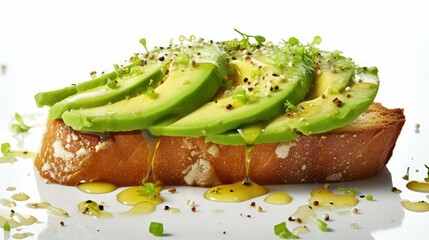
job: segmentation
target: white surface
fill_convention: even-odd
[[[193,34],[207,39],[220,40],[237,37],[233,27],[252,34],[260,34],[275,41],[295,35],[304,42],[310,42],[315,34],[322,37],[322,49],[339,49],[362,65],[377,65],[382,85],[376,100],[389,107],[400,107],[405,109],[407,120],[387,169],[382,175],[364,181],[339,184],[333,186],[357,187],[363,194],[372,194],[377,201],[373,202],[361,201],[357,207],[363,211],[359,215],[337,216],[329,223],[333,231],[325,234],[310,225],[312,232],[301,235],[302,239],[419,239],[426,239],[429,213],[413,213],[403,209],[400,204],[401,199],[428,200],[426,194],[411,192],[405,188],[406,181],[401,178],[410,166],[410,179],[422,180],[426,175],[424,164],[429,164],[427,156],[429,113],[426,97],[429,85],[426,68],[429,51],[429,18],[423,1],[394,1],[384,2],[362,1],[346,3],[342,1],[223,1],[154,1],[147,3],[140,1],[124,1],[112,3],[103,1],[0,1],[0,64],[6,65],[6,72],[0,75],[0,140],[9,142],[16,148],[18,140],[9,130],[14,112],[29,114],[46,111],[37,109],[32,97],[37,92],[60,87],[88,79],[92,69],[99,72],[115,63],[120,63],[134,52],[144,51],[138,42],[141,37],[146,37],[150,46],[165,44],[173,37]],[[273,225],[286,220],[297,206],[307,203],[310,191],[320,185],[315,184],[274,186],[269,188],[287,192],[295,198],[290,205],[275,206],[264,203],[261,198],[253,200],[264,208],[264,213],[257,213],[247,202],[236,204],[214,203],[201,198],[205,189],[193,188],[179,188],[177,195],[165,194],[165,205],[181,208],[181,213],[169,214],[163,210],[164,203],[151,215],[133,218],[118,215],[127,208],[117,203],[112,193],[107,196],[88,196],[73,188],[44,184],[33,170],[31,160],[26,159],[12,164],[0,164],[0,198],[9,197],[12,193],[5,190],[9,186],[17,187],[16,192],[25,192],[31,196],[29,202],[46,200],[69,211],[72,217],[63,220],[40,210],[27,209],[22,202],[16,210],[37,216],[42,223],[21,229],[35,234],[31,239],[134,239],[151,238],[147,230],[149,221],[163,221],[168,239],[244,239],[275,239]],[[114,212],[115,218],[108,220],[88,218],[77,213],[76,203],[89,198],[106,202],[106,211]],[[37,151],[41,130],[34,129],[32,134],[25,138],[24,148]],[[197,202],[197,212],[193,214],[185,204],[187,198]],[[397,196],[389,191],[394,185],[404,192]],[[350,224],[356,222],[362,227],[357,230],[351,229]],[[413,132],[416,122],[421,124],[420,133]],[[213,209],[224,209],[222,214],[211,213]],[[253,218],[241,217],[240,213],[251,214]],[[60,220],[66,222],[66,227],[59,227]],[[290,230],[295,225],[288,223]]]

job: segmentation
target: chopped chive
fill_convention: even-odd
[[[163,224],[161,223],[155,222],[151,222],[149,228],[149,232],[155,236],[162,236],[163,234]]]
[[[279,236],[280,238],[287,239],[298,239],[300,238],[296,235],[295,235],[287,228],[286,223],[287,222],[283,222],[274,226],[274,231],[275,235]]]

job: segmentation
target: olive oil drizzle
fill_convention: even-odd
[[[144,130],[145,131],[141,131],[142,135],[144,138],[148,148],[149,158],[150,163],[149,166],[148,171],[145,177],[142,181],[143,184],[147,182],[152,182],[156,184],[157,185],[161,184],[156,178],[154,171],[154,164],[156,156],[156,153],[158,149],[160,142],[160,137],[154,136],[148,131]]]
[[[204,195],[205,198],[213,201],[230,202],[239,202],[248,200],[265,194],[269,191],[262,186],[255,183],[250,179],[250,167],[251,157],[254,147],[254,143],[257,137],[263,129],[257,125],[253,125],[242,129],[238,129],[238,131],[243,138],[246,143],[245,152],[246,150],[245,159],[245,176],[242,181],[231,184],[227,184],[218,186],[208,189]]]

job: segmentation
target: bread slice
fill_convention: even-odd
[[[293,142],[255,145],[250,163],[249,174],[252,180],[260,184],[305,183],[314,182],[348,181],[369,177],[381,171],[389,160],[405,120],[403,109],[388,109],[377,103],[373,103],[369,109],[348,126],[322,134],[302,136]],[[51,182],[67,185],[75,185],[82,181],[100,181],[109,182],[121,186],[139,185],[151,166],[148,146],[141,132],[112,133],[98,135],[74,131],[60,120],[48,121],[40,152],[35,158],[35,165],[41,176]],[[161,137],[153,164],[153,169],[156,179],[167,185],[211,186],[239,181],[243,179],[246,173],[245,158],[245,146],[229,146],[210,143],[206,143],[203,138],[179,137]]]

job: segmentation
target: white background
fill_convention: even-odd
[[[388,168],[392,176],[393,185],[404,189],[402,197],[417,200],[426,199],[425,194],[416,194],[405,191],[403,176],[407,167],[411,166],[411,177],[419,180],[427,174],[423,164],[429,164],[425,151],[429,145],[428,127],[429,123],[429,106],[427,102],[428,81],[427,70],[429,50],[429,19],[426,4],[422,1],[245,1],[220,0],[214,1],[79,1],[12,1],[0,0],[0,64],[5,66],[5,72],[0,75],[0,140],[15,143],[9,128],[14,113],[30,114],[38,111],[33,99],[35,93],[61,87],[88,79],[91,71],[96,70],[100,72],[128,58],[135,52],[144,51],[138,40],[145,36],[150,47],[167,44],[171,37],[176,38],[180,35],[195,35],[206,39],[221,40],[239,37],[232,29],[237,28],[249,34],[259,34],[276,42],[294,36],[305,42],[311,42],[315,34],[322,37],[321,47],[328,50],[342,50],[346,56],[351,56],[358,64],[378,67],[381,86],[376,100],[388,107],[404,107],[407,120]],[[397,239],[410,237],[423,240],[427,234],[424,224],[429,223],[429,213],[416,214],[405,211],[404,219],[393,227],[385,226],[368,231],[364,238],[385,239]],[[11,185],[16,179],[0,176],[1,187]],[[0,166],[4,172],[14,171],[20,164],[12,166]],[[414,133],[415,123],[421,124],[420,133]],[[30,147],[37,149],[37,139]],[[337,237],[333,232],[328,238]],[[0,194],[5,194],[4,189],[0,189]],[[268,236],[274,237],[270,229]],[[382,221],[383,217],[375,214]],[[25,181],[18,182],[25,185]]]

